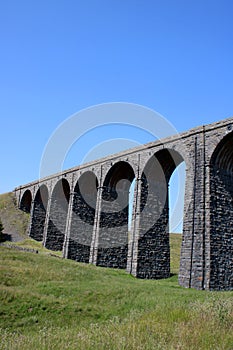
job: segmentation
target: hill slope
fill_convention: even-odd
[[[23,239],[27,236],[26,232],[29,218],[29,214],[22,211],[17,208],[14,193],[10,192],[9,193],[1,194],[0,197],[0,218],[3,224],[4,228],[3,232],[8,240],[14,241],[18,241]]]

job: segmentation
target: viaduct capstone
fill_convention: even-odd
[[[184,287],[208,290],[233,290],[233,117],[219,122],[195,128],[185,132],[85,164],[18,187],[14,190],[19,208],[31,214],[28,231],[30,237],[38,241],[42,241],[44,246],[50,249],[63,251],[63,257],[81,262],[94,264],[99,266],[125,269],[134,276],[140,278],[157,279],[170,277],[169,212],[168,189],[170,176],[180,163],[185,162],[186,170],[183,226],[179,276],[179,284]],[[129,192],[133,181],[134,191],[131,230],[128,230]]]

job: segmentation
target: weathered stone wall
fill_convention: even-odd
[[[96,195],[90,195],[86,194],[84,199],[78,188],[76,193],[74,191],[73,198],[72,213],[71,220],[70,233],[68,245],[68,251],[67,258],[75,260],[80,262],[89,263],[90,254],[90,250],[92,238],[94,222],[95,215]]]
[[[102,202],[100,218],[97,260],[97,265],[106,267],[121,268],[126,268],[127,261],[128,243],[128,189],[125,191],[118,190],[117,192],[108,188],[104,188],[102,195]]]
[[[45,243],[45,247],[54,251],[58,250],[62,250],[65,238],[66,228],[66,223],[68,210],[69,194],[69,186],[66,180],[59,180],[53,191],[51,199],[49,215]]]
[[[168,214],[168,189],[166,180],[159,182],[155,177],[154,181],[149,181],[143,172],[141,182],[141,194],[140,213],[141,211],[140,220],[140,235],[138,243],[138,260],[136,276],[142,278],[167,278],[170,274],[170,255],[169,240],[168,223],[169,219]]]
[[[65,236],[66,219],[67,215],[67,211],[63,203],[58,201],[59,200],[54,200],[51,206],[50,211],[50,215],[48,224],[46,240],[45,247],[48,249],[50,249],[55,251],[59,251],[63,249],[63,247]]]
[[[210,253],[211,257],[210,276],[210,289],[215,290],[232,289],[233,285],[233,242],[232,244],[233,236],[233,175],[221,170],[212,169],[211,174],[214,180],[211,183],[211,234]]]
[[[211,158],[210,167],[210,281],[209,288],[213,290],[232,289],[233,287],[233,134],[230,134],[221,140],[214,152]]]
[[[34,239],[38,241],[43,241],[44,226],[45,226],[46,213],[48,202],[48,192],[47,187],[43,185],[41,188],[39,188],[36,194],[35,199],[32,203],[32,211],[31,224],[29,228],[29,236]]]
[[[38,241],[43,241],[44,225],[45,224],[46,210],[43,204],[44,203],[36,202],[35,200],[34,204],[33,209],[32,223],[31,221],[30,234],[29,232],[30,237]]]

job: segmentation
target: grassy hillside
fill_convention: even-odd
[[[171,269],[171,273],[173,274],[177,274],[179,273],[180,257],[181,243],[182,239],[182,235],[181,234],[173,233],[171,234],[170,235],[170,251]]]
[[[6,193],[0,195],[0,218],[3,224],[4,228],[4,233],[9,235],[14,239],[18,240],[26,237],[26,232],[29,218],[29,214],[23,212],[17,208],[15,198],[13,193]]]
[[[27,253],[0,247],[0,349],[18,349],[22,350],[43,349],[66,349],[70,350],[75,349],[107,350],[112,349],[143,349],[194,349],[226,349],[233,350],[233,292],[206,292],[189,289],[184,289],[178,286],[176,274],[165,280],[141,280],[133,278],[124,271],[96,267],[54,257],[47,255],[45,250],[41,249],[39,254]],[[180,237],[172,235],[172,244],[174,251]],[[36,247],[39,243],[31,243],[27,239],[26,244]],[[172,271],[177,268],[173,264]]]

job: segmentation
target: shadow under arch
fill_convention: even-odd
[[[32,195],[30,190],[26,190],[23,195],[21,201],[20,199],[20,204],[19,206],[20,210],[21,210],[27,213],[30,213],[31,209],[32,199]]]
[[[56,184],[54,188],[52,193],[51,200],[49,215],[48,225],[47,229],[45,247],[52,250],[58,250],[58,251],[63,249],[64,240],[65,236],[66,223],[68,210],[68,206],[70,194],[70,187],[68,181],[62,177]]]
[[[73,196],[72,210],[69,236],[67,244],[67,248],[66,257],[80,262],[89,263],[91,243],[95,218],[97,195],[98,181],[96,175],[90,171],[86,171],[81,175],[76,184],[74,189]]]
[[[32,238],[38,241],[42,241],[43,239],[44,228],[46,216],[47,207],[48,203],[48,191],[47,186],[43,184],[40,187],[37,191],[34,201],[33,207],[33,211],[31,221],[31,225],[29,235]]]
[[[168,149],[164,148],[153,155],[149,160],[144,168],[141,177],[140,222],[140,231],[138,245],[137,277],[142,278],[155,279],[166,278],[170,276],[170,256],[169,233],[169,192],[168,187],[169,181],[174,171],[184,160],[180,153],[172,149]]]
[[[125,161],[120,161],[115,163],[108,172],[103,183],[101,203],[101,208],[99,230],[98,248],[97,257],[97,265],[106,267],[119,268],[125,269],[127,265],[128,243],[128,231],[129,209],[129,192],[131,184],[135,176],[134,171],[131,165]]]
[[[221,140],[213,152],[210,162],[210,283],[209,288],[213,290],[233,290],[233,204],[233,131]]]

